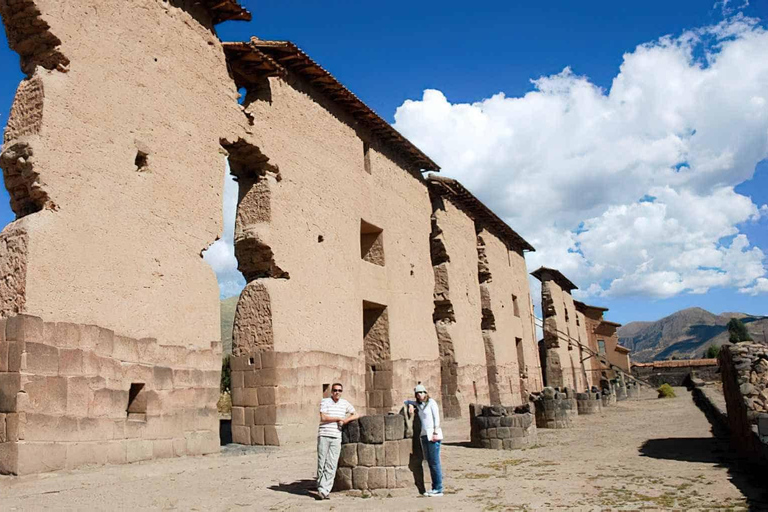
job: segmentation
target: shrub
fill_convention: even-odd
[[[222,367],[220,385],[220,392],[226,392],[230,391],[231,385],[230,355],[225,355],[222,360]]]
[[[704,357],[707,358],[714,359],[718,358],[718,356],[720,352],[720,346],[713,345],[709,345],[704,354]]]
[[[668,383],[664,383],[657,389],[658,393],[658,398],[672,398],[676,397],[673,389]]]
[[[738,343],[744,341],[753,341],[747,329],[744,325],[739,319],[735,318],[731,318],[727,325],[729,333],[729,341],[732,343]]]

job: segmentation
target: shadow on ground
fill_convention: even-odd
[[[280,484],[270,486],[269,489],[274,491],[283,492],[294,495],[305,496],[312,496],[317,486],[316,480],[310,479],[303,479],[288,483],[278,483]]]
[[[687,462],[710,463],[727,469],[731,481],[740,491],[747,501],[750,510],[759,511],[768,510],[768,492],[764,487],[762,479],[765,469],[752,466],[739,459],[730,449],[726,439],[715,437],[707,438],[675,438],[653,439],[646,441],[639,450],[641,456],[667,460],[675,460]]]

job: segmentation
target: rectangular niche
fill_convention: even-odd
[[[383,235],[383,230],[361,219],[360,237],[361,253],[361,258],[366,261],[381,266],[385,266]]]
[[[363,301],[363,339],[366,367],[366,403],[368,414],[386,413],[393,407],[393,371],[390,348],[388,313],[387,306],[366,301]]]
[[[128,419],[142,421],[146,420],[147,402],[147,394],[145,391],[145,383],[132,383],[129,390],[129,399],[126,411]]]

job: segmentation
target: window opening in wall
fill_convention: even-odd
[[[146,172],[148,169],[148,153],[139,150],[136,155],[134,163],[138,172]]]
[[[132,383],[129,390],[129,398],[127,408],[126,410],[128,419],[139,420],[146,420],[147,400],[147,396],[144,391],[145,385],[144,383]]]
[[[380,266],[385,266],[385,261],[383,239],[383,230],[361,219],[360,237],[361,253],[361,259]]]
[[[370,154],[370,147],[369,143],[365,142],[363,144],[364,167],[364,170],[369,174],[373,173],[372,172]]]
[[[366,403],[368,414],[386,413],[393,407],[393,376],[390,347],[389,332],[388,311],[386,306],[363,300],[363,342],[366,366],[365,384],[366,388]]]
[[[515,341],[519,370],[521,377],[526,374],[526,368],[522,338],[517,338],[516,336]]]
[[[513,308],[513,312],[515,317],[520,317],[520,312],[519,307],[518,300],[517,296],[513,294],[512,296]]]
[[[603,340],[598,340],[598,344],[599,352],[600,355],[605,355],[606,351],[605,345],[605,341]]]
[[[563,304],[564,308],[565,319],[566,323],[569,322],[569,313],[566,305],[565,303]]]
[[[322,394],[323,398],[329,398],[330,396],[330,383],[325,383],[323,384],[322,385]]]

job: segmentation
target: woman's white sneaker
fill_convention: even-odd
[[[444,496],[443,492],[439,491],[434,491],[430,491],[429,492],[427,495],[429,497],[440,497]]]

